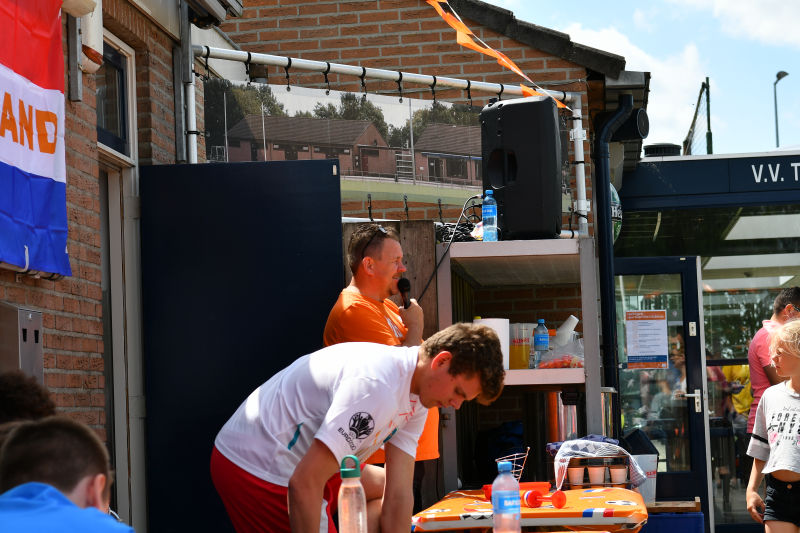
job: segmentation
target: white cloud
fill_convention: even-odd
[[[624,56],[626,60],[626,70],[651,72],[650,91],[647,111],[650,122],[650,132],[645,144],[665,142],[681,144],[689,128],[700,87],[706,76],[697,47],[692,44],[686,45],[678,54],[661,58],[653,56],[635,45],[623,34],[614,28],[595,30],[586,29],[580,24],[574,23],[563,29],[573,41]]]
[[[668,0],[672,3],[690,7],[700,10],[711,11],[718,20],[723,31],[737,37],[746,37],[766,44],[779,46],[788,45],[800,49],[800,33],[796,29],[796,25],[800,18],[800,3],[796,0],[760,0],[756,1],[748,0]]]

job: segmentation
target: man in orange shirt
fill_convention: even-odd
[[[403,263],[403,252],[397,232],[393,228],[372,223],[359,226],[350,239],[347,252],[348,265],[353,275],[351,282],[340,294],[328,317],[323,338],[325,346],[345,342],[370,342],[400,346],[416,346],[421,344],[424,320],[423,310],[413,298],[408,309],[400,308],[389,298],[399,292],[397,284],[406,269]],[[418,442],[414,478],[414,513],[421,510],[421,486],[425,469],[423,461],[436,460],[439,456],[438,444],[439,418],[438,408],[429,410],[424,430]],[[384,450],[379,450],[370,458],[369,463],[384,463]]]

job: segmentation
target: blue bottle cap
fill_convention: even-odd
[[[545,322],[545,320],[543,319],[538,319],[538,323],[540,324],[544,324]]]
[[[490,196],[494,195],[493,194],[493,191],[490,189],[486,190],[485,191],[485,195]]]
[[[498,467],[498,472],[501,473],[511,472],[512,470],[512,463],[508,461],[501,461],[497,463]]]

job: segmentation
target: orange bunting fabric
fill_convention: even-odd
[[[517,74],[534,86],[537,91],[520,83],[521,90],[525,96],[543,96],[547,93],[532,81],[515,63],[503,53],[492,48],[474,34],[463,22],[446,0],[425,0],[429,5],[433,7],[442,19],[452,28],[456,31],[456,42],[462,46],[496,59],[499,64]],[[554,98],[554,100],[559,108],[569,109],[565,104]]]

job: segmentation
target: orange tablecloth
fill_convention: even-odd
[[[624,531],[634,533],[646,523],[648,515],[646,507],[639,493],[621,488],[595,488],[564,491],[566,495],[566,505],[560,509],[555,509],[548,501],[538,508],[521,507],[521,523],[522,527],[535,526],[557,526],[580,530]],[[412,519],[413,531],[429,531],[480,528],[489,528],[493,527],[491,502],[486,500],[482,491],[454,491],[431,507],[415,515]]]

